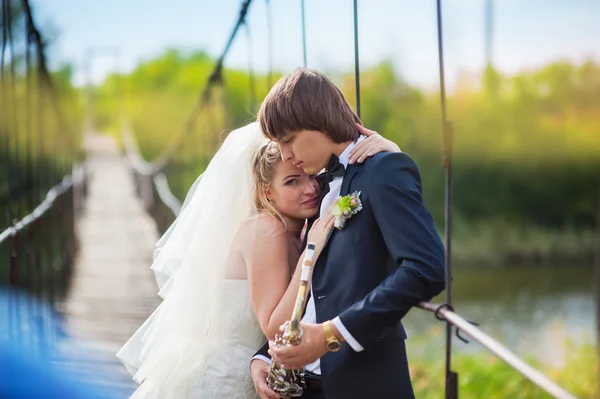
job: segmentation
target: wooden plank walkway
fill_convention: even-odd
[[[134,184],[127,160],[122,155],[113,139],[107,136],[92,135],[86,138],[88,182],[88,192],[83,211],[77,222],[77,231],[81,249],[77,257],[71,289],[64,306],[68,330],[92,356],[81,358],[82,351],[70,349],[73,355],[67,357],[64,367],[82,374],[86,379],[121,388],[119,397],[133,389],[134,385],[125,369],[114,355],[118,350],[158,305],[157,286],[150,268],[154,246],[158,238],[156,227],[150,216],[146,214],[135,192]]]

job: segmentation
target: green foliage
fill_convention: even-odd
[[[599,200],[600,138],[600,66],[591,60],[578,65],[558,61],[534,71],[525,71],[513,76],[506,76],[490,68],[479,79],[467,76],[462,78],[448,98],[448,114],[454,125],[453,145],[454,213],[464,232],[471,226],[487,225],[501,233],[503,225],[515,226],[517,231],[555,231],[556,241],[566,232],[592,231]],[[142,64],[128,76],[112,76],[97,89],[96,116],[101,128],[118,133],[120,128],[118,110],[124,109],[146,159],[154,159],[183,128],[215,63],[203,52],[185,54],[170,50],[160,57]],[[417,161],[421,173],[424,199],[439,226],[443,223],[444,205],[444,182],[439,94],[420,91],[403,81],[390,61],[385,60],[361,73],[362,114],[365,124],[396,142]],[[194,118],[195,126],[166,172],[177,196],[183,198],[188,187],[207,164],[227,132],[255,119],[258,101],[250,98],[250,77],[245,71],[224,69],[224,85],[211,90],[211,100]],[[351,103],[355,100],[353,77],[351,73],[334,78]],[[268,88],[266,77],[258,75],[255,79],[256,99],[264,98]],[[124,103],[118,103],[120,93],[124,93]],[[582,255],[591,256],[587,245]],[[502,240],[499,233],[493,239]],[[553,251],[543,251],[546,257]]]
[[[558,62],[532,72],[523,72],[515,76],[503,76],[489,68],[480,83],[461,82],[448,100],[448,114],[454,125],[453,146],[454,157],[453,172],[456,213],[466,222],[506,219],[513,224],[567,230],[593,226],[595,213],[598,208],[600,189],[600,117],[600,67],[590,60],[579,66]],[[395,76],[390,63],[384,63],[362,72],[363,122],[396,142],[417,160],[423,181],[424,196],[437,221],[442,221],[444,184],[443,179],[441,122],[438,93],[426,94],[409,87]],[[343,88],[347,94],[352,93],[352,81],[347,80]]]
[[[0,87],[0,140],[2,147],[0,154],[0,163],[3,173],[6,167],[7,173],[0,174],[0,209],[2,216],[0,223],[0,229],[8,224],[6,216],[9,212],[11,218],[20,218],[32,211],[43,199],[49,189],[60,181],[62,177],[70,171],[73,163],[81,159],[81,136],[83,117],[83,106],[81,98],[70,82],[71,69],[66,65],[52,74],[54,93],[39,77],[36,69],[31,67],[29,78],[25,74],[25,70],[20,71],[15,68],[15,72],[12,76],[7,73],[3,78]]]
[[[475,354],[467,354],[461,353],[453,355],[452,369],[459,373],[459,397],[466,399],[494,398],[529,399],[545,399],[551,397],[501,360],[486,352],[482,352]],[[541,371],[551,379],[570,392],[578,398],[594,398],[598,393],[598,384],[596,380],[598,364],[596,358],[596,352],[591,344],[581,345],[569,344],[569,354],[564,364],[559,367],[544,367],[540,362],[533,359],[526,359],[527,363]],[[441,352],[437,358],[427,361],[416,356],[410,356],[411,375],[416,397],[421,399],[438,398],[444,397],[444,383],[445,361],[444,356]],[[406,343],[410,346],[411,339]]]
[[[538,71],[524,73],[506,78],[489,68],[479,85],[460,82],[455,92],[449,98],[449,116],[454,122],[454,156],[453,173],[456,226],[464,232],[486,227],[491,242],[484,249],[486,259],[507,255],[496,260],[503,262],[512,255],[493,249],[504,243],[505,234],[518,235],[527,232],[550,232],[539,239],[526,255],[530,259],[552,257],[561,251],[563,235],[575,236],[582,228],[588,232],[594,227],[594,215],[598,206],[600,187],[598,175],[600,168],[600,121],[596,115],[600,114],[600,67],[590,61],[578,66],[561,63],[552,64]],[[387,61],[361,74],[363,119],[367,125],[391,138],[416,159],[421,172],[424,198],[439,225],[443,220],[444,190],[441,126],[438,93],[421,93],[409,87],[394,75],[392,65]],[[594,236],[590,239],[567,254],[590,258],[594,247]],[[479,235],[463,236],[473,243],[463,243],[463,259],[468,259],[471,251],[479,249]],[[352,100],[353,81],[349,78],[342,88]]]

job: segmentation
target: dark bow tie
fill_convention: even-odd
[[[332,154],[326,168],[326,171],[316,176],[316,179],[322,192],[322,198],[328,193],[330,189],[329,184],[334,178],[339,177],[343,177],[345,172],[344,165],[340,163],[338,156]]]

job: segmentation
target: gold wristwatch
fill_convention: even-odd
[[[327,350],[331,352],[337,352],[342,348],[342,344],[337,338],[333,332],[331,325],[331,321],[327,321],[323,323],[325,335],[326,343]]]

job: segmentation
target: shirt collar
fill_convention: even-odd
[[[352,149],[360,142],[365,139],[366,139],[366,136],[362,135],[360,135],[356,140],[350,143],[340,155],[339,158],[340,163],[346,168],[348,167],[349,160],[349,156]]]

